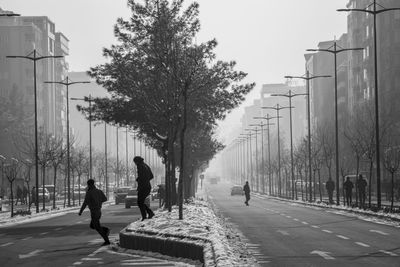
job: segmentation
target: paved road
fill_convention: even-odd
[[[76,215],[78,211],[57,217],[41,221],[28,223],[6,228],[0,228],[0,266],[43,266],[59,267],[64,266],[94,266],[98,265],[111,266],[178,266],[175,263],[160,259],[121,252],[121,250],[113,250],[112,246],[100,247],[103,241],[96,232],[89,228],[90,216],[87,210],[80,216]],[[127,209],[122,205],[111,205],[103,208],[103,214],[101,222],[106,226],[111,228],[110,240],[114,242],[118,235],[119,231],[123,228],[130,222],[134,221],[140,217],[138,208],[134,207]]]
[[[261,266],[352,266],[386,266],[400,266],[400,228],[369,222],[353,217],[345,216],[320,208],[312,208],[271,199],[252,196],[249,207],[244,205],[244,196],[231,196],[228,185],[219,185],[208,188],[213,200],[222,213],[226,217],[242,231],[246,238],[248,248],[257,259]]]

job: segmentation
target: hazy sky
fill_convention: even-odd
[[[216,53],[220,59],[237,61],[239,69],[248,73],[247,82],[256,82],[257,86],[248,96],[246,101],[242,106],[250,105],[255,97],[258,97],[262,84],[269,83],[284,83],[283,75],[302,75],[304,71],[304,54],[306,48],[315,48],[320,41],[329,40],[346,32],[346,14],[337,12],[337,8],[344,8],[348,0],[198,0],[200,8],[201,31],[198,37],[198,43],[215,37],[219,43]],[[128,18],[130,13],[125,0],[1,0],[0,7],[6,10],[11,10],[22,15],[35,16],[48,16],[56,25],[56,30],[65,34],[70,39],[70,54],[67,58],[71,71],[85,71],[90,67],[104,62],[102,55],[102,47],[108,47],[115,42],[113,27],[117,17]],[[241,108],[231,113],[222,125],[229,126],[239,123],[242,112]]]

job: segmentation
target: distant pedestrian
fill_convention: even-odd
[[[345,191],[346,201],[347,206],[351,206],[352,202],[352,191],[354,186],[350,179],[350,177],[347,177],[345,183],[344,181],[343,187]]]
[[[22,190],[22,192],[23,200],[24,204],[28,204],[28,196],[29,192],[26,186],[24,186]]]
[[[154,212],[145,204],[145,200],[149,195],[151,191],[151,185],[150,180],[154,178],[153,174],[149,166],[144,163],[144,159],[140,156],[136,156],[133,160],[137,167],[137,178],[136,180],[138,184],[137,191],[137,203],[141,213],[142,217],[142,221],[146,219],[150,219],[154,216]]]
[[[164,206],[165,202],[165,185],[161,184],[158,187],[159,204],[159,208],[160,207]]]
[[[357,181],[357,186],[359,197],[359,207],[364,209],[365,208],[366,192],[367,182],[360,173],[358,180]]]
[[[333,204],[334,203],[333,200],[333,192],[335,188],[335,184],[331,178],[329,178],[329,179],[326,183],[326,189],[328,193],[329,200],[329,204]]]
[[[249,205],[249,203],[248,203],[250,199],[250,189],[248,181],[246,181],[245,186],[244,184],[243,190],[245,193],[245,202],[244,202],[248,207]]]
[[[33,186],[31,192],[31,196],[29,205],[29,209],[31,206],[33,202],[36,207],[36,188],[37,187]]]
[[[109,245],[110,243],[108,236],[109,236],[110,230],[109,228],[100,225],[102,203],[108,200],[103,192],[95,187],[95,183],[93,179],[89,179],[87,182],[87,190],[84,201],[78,214],[80,217],[87,205],[90,211],[91,217],[90,228],[96,230],[104,240],[103,246]]]
[[[19,200],[22,206],[23,202],[23,194],[22,190],[20,186],[17,187],[16,196],[16,200],[15,205],[17,205],[18,201]]]

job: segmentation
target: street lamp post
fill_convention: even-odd
[[[267,120],[267,123],[265,124],[267,127],[267,133],[268,151],[268,166],[269,184],[269,195],[272,195],[272,186],[271,173],[271,169],[270,152],[270,126],[275,124],[271,123],[270,124],[270,120],[275,118],[277,117],[270,117],[268,113],[266,117],[253,117],[256,119],[263,119]]]
[[[256,150],[255,148],[256,154],[255,156],[256,160],[256,182],[257,192],[259,192],[259,175],[258,170],[259,172],[258,159],[258,138],[257,138],[259,130],[262,134],[261,129],[258,129],[257,127],[261,125],[257,124],[251,124],[248,126],[255,126],[256,128],[250,130],[256,131],[255,132],[255,142]],[[262,140],[262,135],[261,138]]]
[[[108,163],[107,146],[107,124],[108,123],[104,122],[104,127],[105,145],[105,177],[106,195],[108,199],[109,197],[109,192],[108,171]]]
[[[338,45],[336,41],[335,41],[333,45],[327,49],[308,49],[305,51],[316,52],[326,52],[330,53],[334,55],[334,65],[335,95],[335,149],[336,155],[335,159],[336,167],[336,199],[337,197],[336,204],[338,205],[340,204],[339,183],[339,148],[338,125],[338,99],[337,76],[337,54],[347,51],[356,51],[363,50],[363,48],[343,48]]]
[[[244,137],[242,138],[245,138],[245,157],[248,159],[244,162],[246,162],[246,173],[247,181],[251,180],[250,174],[250,166],[249,161],[250,161],[249,144],[249,139],[251,135],[251,133],[243,133],[239,135]]]
[[[379,210],[381,207],[381,188],[380,153],[380,143],[379,120],[379,116],[378,81],[378,66],[377,61],[378,63],[377,46],[377,28],[376,19],[377,15],[389,11],[400,10],[400,8],[385,8],[381,5],[376,2],[376,0],[372,0],[374,1],[364,9],[359,9],[355,8],[351,9],[338,9],[339,12],[343,11],[347,12],[351,11],[368,13],[373,15],[374,41],[374,62],[375,82],[375,86],[374,90],[375,96],[375,128],[376,158],[376,162],[377,168],[376,166],[377,178],[377,205]],[[379,5],[380,9],[376,9]],[[372,10],[369,10],[370,7],[372,7]]]
[[[36,69],[36,62],[40,60],[52,58],[62,58],[65,56],[37,56],[38,54],[36,50],[35,48],[32,52],[25,56],[8,56],[5,58],[18,58],[27,59],[33,61],[34,77],[34,116],[35,122],[34,120],[35,130],[35,171],[36,197],[35,202],[36,200],[36,213],[39,213],[39,183],[38,160],[38,125],[37,121],[38,117],[37,106],[37,92]]]
[[[128,154],[128,128],[126,125],[126,134],[125,132],[126,136],[126,185],[129,186],[129,167],[128,163],[129,165]]]
[[[91,82],[89,81],[82,81],[72,82],[70,81],[68,76],[62,81],[46,81],[43,83],[50,84],[58,84],[65,85],[66,87],[66,94],[67,120],[66,118],[67,124],[67,173],[68,201],[68,206],[71,206],[70,199],[71,201],[71,193],[70,172],[70,139],[69,132],[70,134],[69,121],[69,87],[70,85],[79,84],[86,84]]]
[[[285,76],[285,78],[290,79],[295,79],[293,78],[306,80],[307,86],[307,91],[306,96],[307,94],[307,99],[308,129],[308,150],[309,170],[309,189],[310,187],[309,194],[309,200],[311,203],[312,199],[312,176],[311,145],[311,114],[310,93],[310,80],[312,80],[318,78],[325,78],[332,77],[329,75],[320,75],[316,76],[312,75],[311,76],[307,68],[306,72],[306,76]]]
[[[116,126],[116,178],[115,176],[116,180],[117,181],[113,181],[118,185],[116,186],[120,186],[119,181],[120,176],[119,175],[119,128],[120,127]]]
[[[276,96],[287,97],[289,100],[289,108],[288,106],[290,113],[290,140],[291,166],[292,186],[292,199],[295,199],[295,189],[296,191],[295,182],[294,168],[293,157],[293,140],[292,121],[292,108],[294,108],[292,105],[292,98],[296,96],[305,95],[307,94],[292,94],[292,92],[293,91],[289,90],[288,94],[273,94],[270,96]]]
[[[259,125],[257,123],[257,126],[260,126],[261,134],[261,156],[262,174],[262,191],[265,195],[265,174],[264,157],[264,127],[265,125],[262,120]],[[258,117],[252,117],[255,119],[260,118]]]
[[[276,119],[277,117],[277,125],[278,135],[277,133],[278,141],[277,139],[278,147],[278,194],[280,198],[281,196],[281,166],[280,149],[280,118],[282,118],[279,114],[280,110],[289,108],[291,107],[282,107],[278,104],[277,103],[276,107],[260,107],[263,109],[272,109],[276,110],[277,114]]]
[[[91,125],[92,119],[92,103],[95,99],[89,94],[89,95],[87,98],[86,96],[83,98],[71,98],[71,100],[81,100],[89,103],[89,160],[89,176],[91,180],[92,178],[93,167],[92,164],[92,129]]]
[[[252,190],[254,190],[254,185],[253,164],[252,141],[252,135],[253,137],[252,129],[246,129],[244,130],[249,131],[249,157],[250,163],[249,161],[250,167],[250,177]]]

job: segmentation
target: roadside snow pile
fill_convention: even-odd
[[[132,223],[127,227],[127,231],[154,235],[165,238],[170,238],[177,237],[199,243],[205,246],[205,266],[257,266],[256,262],[246,251],[245,246],[236,230],[233,229],[224,223],[223,219],[217,217],[211,208],[209,203],[203,200],[197,199],[183,206],[183,220],[179,220],[178,207],[173,207],[172,211],[162,210],[158,210],[152,220],[138,221]]]

